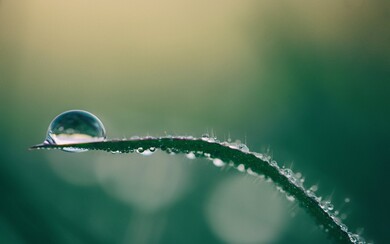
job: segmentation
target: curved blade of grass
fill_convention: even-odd
[[[363,239],[358,235],[347,231],[346,227],[332,212],[325,208],[321,202],[321,198],[317,197],[313,192],[304,188],[301,181],[293,176],[291,170],[280,168],[275,161],[271,161],[270,157],[260,154],[241,149],[236,145],[225,142],[221,143],[212,139],[205,139],[189,137],[145,137],[145,138],[121,140],[108,140],[100,142],[61,145],[41,144],[30,147],[30,149],[74,149],[101,150],[116,153],[129,153],[137,151],[141,152],[148,149],[160,149],[169,153],[193,153],[198,157],[207,157],[213,159],[220,159],[224,162],[227,162],[236,167],[240,166],[252,174],[262,175],[272,181],[289,195],[295,198],[300,205],[310,214],[311,214],[319,225],[324,227],[330,237],[335,241],[341,243],[365,243]]]

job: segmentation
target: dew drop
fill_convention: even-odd
[[[250,168],[249,169],[248,167],[247,172],[249,175],[257,176],[258,174],[255,172]]]
[[[264,160],[264,155],[263,154],[254,152],[253,155],[258,158],[262,160]]]
[[[283,169],[282,168],[281,173],[287,177],[288,178],[292,177],[293,173],[291,169],[285,168],[287,169]]]
[[[206,158],[210,159],[211,158],[211,154],[209,153],[205,153],[202,155]]]
[[[238,171],[243,172],[245,172],[245,166],[243,164],[239,164],[237,167]]]
[[[249,149],[247,145],[243,144],[239,144],[238,146],[238,150],[239,149],[243,152],[249,152]]]
[[[287,193],[286,197],[288,201],[293,202],[295,201],[295,197],[291,195],[288,195]]]
[[[314,192],[316,192],[318,190],[318,186],[316,185],[314,185],[310,187],[310,190]]]
[[[225,165],[225,164],[221,159],[217,158],[216,158],[214,159],[213,160],[213,164],[217,167],[221,167]]]
[[[153,154],[156,150],[155,148],[150,148],[146,150],[145,150],[141,153],[140,154],[144,156],[148,156]]]
[[[320,207],[326,211],[326,212],[328,211],[332,211],[334,208],[333,204],[329,201],[324,201],[320,203]]]
[[[278,166],[276,161],[274,160],[272,160],[268,163],[270,163],[270,165],[275,167]]]
[[[53,119],[49,126],[46,139],[44,143],[54,145],[63,145],[67,144],[80,143],[95,142],[104,141],[106,137],[105,129],[102,122],[94,115],[86,111],[80,110],[71,110],[62,113]],[[71,152],[80,152],[87,151],[87,149],[69,147],[61,150]]]
[[[347,230],[348,232],[348,227],[344,224],[340,223],[342,224],[339,225],[342,230],[346,232]]]
[[[186,157],[189,159],[195,159],[196,157],[196,156],[193,152],[189,152],[191,153],[186,154]]]
[[[210,137],[209,134],[205,133],[206,134],[202,134],[201,139],[207,141],[208,141]]]
[[[314,192],[310,190],[307,190],[306,193],[310,198],[315,198],[316,196]]]
[[[345,203],[349,203],[350,202],[350,198],[346,198],[344,199]]]
[[[360,236],[357,234],[350,233],[348,234],[351,242],[354,243],[366,243],[364,239]]]

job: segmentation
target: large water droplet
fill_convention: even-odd
[[[78,143],[82,143],[104,141],[106,137],[105,129],[101,121],[94,115],[88,112],[80,110],[70,110],[62,113],[53,119],[49,126],[46,139],[44,143],[48,144],[59,145]],[[78,152],[87,151],[86,149],[68,148],[70,149],[62,149],[65,151],[74,152]]]

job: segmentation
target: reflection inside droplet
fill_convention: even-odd
[[[95,142],[100,141],[104,141],[106,137],[105,129],[101,121],[94,115],[86,111],[78,110],[70,110],[62,113],[53,119],[49,126],[46,139],[44,143],[48,144],[59,145],[78,143]],[[86,151],[86,149],[68,148],[70,149],[62,149],[65,151],[75,152],[79,152]]]

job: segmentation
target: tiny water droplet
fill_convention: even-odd
[[[189,152],[191,153],[186,154],[186,157],[189,159],[195,159],[196,157],[196,156],[193,152]]]
[[[243,152],[249,152],[249,149],[247,145],[243,144],[239,144],[238,146],[238,150],[239,149]]]
[[[272,160],[268,163],[271,165],[275,167],[278,166],[276,161],[274,160]]]
[[[334,207],[332,203],[329,201],[322,201],[321,203],[320,201],[320,206],[323,210],[324,208],[324,211],[329,212],[327,211],[332,211]]]
[[[318,186],[316,185],[314,185],[310,187],[310,190],[314,192],[316,192],[318,190]]]
[[[210,137],[209,134],[205,133],[206,134],[202,134],[201,139],[204,140],[208,141]]]
[[[352,233],[348,233],[350,240],[353,243],[366,243],[364,239],[360,236],[357,234]]]
[[[282,187],[278,186],[276,188],[279,192],[284,193],[285,193],[285,191]]]
[[[264,160],[264,155],[263,154],[254,152],[253,155],[258,158],[262,160]]]
[[[350,202],[350,198],[346,198],[344,199],[345,203],[349,203]]]
[[[225,164],[221,159],[217,158],[216,158],[214,159],[213,160],[213,164],[217,167],[221,167],[225,165]]]
[[[334,222],[338,225],[340,225],[342,223],[340,219],[339,218],[335,216],[331,216]]]
[[[145,150],[141,153],[140,154],[144,156],[149,156],[153,154],[156,150],[154,147],[154,151],[153,149],[152,151],[150,147],[149,149]]]
[[[306,194],[311,198],[315,198],[316,196],[314,192],[309,189],[309,190],[306,191]]]
[[[340,223],[342,224],[339,225],[342,230],[346,232],[347,230],[348,232],[348,227],[344,224]]]
[[[245,166],[243,164],[239,164],[237,167],[237,170],[241,172],[244,172],[245,170]]]
[[[137,150],[137,153],[143,153],[145,150],[141,147],[140,146]]]
[[[257,176],[258,174],[255,172],[250,168],[249,169],[248,167],[247,172],[249,175]]]
[[[80,110],[71,110],[62,113],[53,119],[49,126],[46,139],[44,143],[54,145],[62,145],[67,144],[80,143],[95,142],[104,141],[106,137],[105,129],[102,122],[94,115],[86,111]],[[87,149],[73,148],[70,147],[62,149],[62,150],[70,152],[80,152],[87,151]]]
[[[282,168],[281,173],[287,177],[288,178],[292,177],[293,173],[291,169],[285,168],[287,169],[283,169]]]
[[[295,197],[291,195],[286,195],[287,200],[291,202],[295,201]]]
[[[239,149],[239,145],[236,143],[234,142],[229,144],[229,148],[235,149]]]

